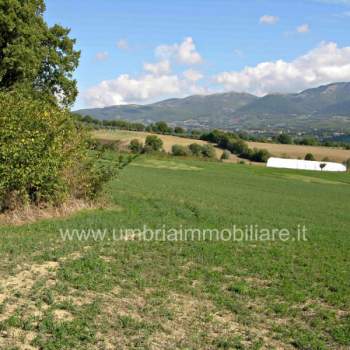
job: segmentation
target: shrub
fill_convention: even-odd
[[[174,128],[174,133],[177,134],[184,134],[185,132],[185,131],[182,127],[178,127],[178,126]]]
[[[138,139],[135,139],[131,140],[128,147],[131,152],[135,154],[137,154],[142,153],[143,149],[143,145]]]
[[[188,147],[181,145],[176,144],[172,146],[172,154],[175,156],[188,156],[190,153],[190,151]]]
[[[33,203],[37,204],[49,202],[53,204],[59,204],[71,195],[78,197],[94,197],[104,182],[114,174],[114,170],[96,163],[93,159],[89,158],[88,147],[88,138],[84,131],[78,128],[69,112],[60,109],[47,102],[32,99],[22,93],[16,92],[0,92],[0,210],[12,209],[20,205]]]
[[[227,147],[228,150],[235,154],[240,155],[248,152],[249,148],[247,143],[245,141],[238,139],[239,140],[231,139],[228,144]]]
[[[281,133],[283,134],[280,134],[277,138],[278,143],[283,144],[292,144],[293,142],[293,140],[291,136],[287,134]]]
[[[212,145],[208,144],[202,146],[202,156],[206,158],[215,158],[216,154],[215,149]]]
[[[230,154],[232,153],[228,152],[230,151],[224,150],[223,154],[222,152],[221,160],[228,160],[230,158]]]
[[[189,149],[193,156],[199,157],[202,156],[202,147],[201,145],[197,143],[194,143],[189,145]]]
[[[260,162],[267,162],[270,156],[270,154],[267,150],[263,149],[253,149],[253,151],[251,157],[249,158],[251,161]]]
[[[312,153],[308,153],[306,154],[304,159],[310,161],[314,161],[315,159],[314,155]]]
[[[158,137],[154,135],[149,135],[146,137],[144,151],[147,152],[154,152],[161,151],[163,146],[163,141]]]

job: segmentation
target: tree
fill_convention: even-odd
[[[34,92],[47,95],[50,99],[56,103],[68,106],[73,103],[77,95],[76,81],[71,77],[79,62],[80,52],[74,50],[75,40],[69,38],[70,29],[56,25],[49,27],[43,17],[45,10],[44,0],[1,0],[0,5],[0,89],[10,90],[14,88],[23,87]]]
[[[145,148],[144,148],[146,152],[159,151],[161,151],[163,146],[163,141],[158,137],[154,135],[149,135],[146,137],[145,144]]]
[[[137,139],[132,139],[134,140],[131,140],[128,147],[132,153],[138,154],[142,152],[143,148],[143,144]]]
[[[253,149],[250,160],[257,162],[262,162],[266,163],[267,161],[270,157],[271,156],[269,152],[265,149]]]
[[[190,153],[189,148],[185,146],[176,144],[175,143],[172,147],[172,154],[175,156],[188,156]]]
[[[201,145],[196,143],[193,143],[189,145],[189,149],[193,156],[200,157],[202,154],[202,147]]]
[[[208,158],[215,158],[216,154],[215,149],[212,145],[208,144],[202,146],[202,156]]]
[[[315,161],[315,158],[313,154],[312,153],[308,153],[306,154],[304,159],[308,161]]]
[[[166,134],[171,132],[171,128],[167,125],[167,123],[163,121],[160,121],[155,123],[153,130],[162,134]]]
[[[281,134],[277,137],[277,141],[281,144],[292,144],[293,142],[293,140],[291,136],[287,134],[283,133]]]
[[[174,132],[177,134],[184,134],[185,132],[185,131],[182,127],[178,127],[178,126],[174,128]]]
[[[321,163],[320,166],[321,171],[325,168],[327,164],[325,163]]]

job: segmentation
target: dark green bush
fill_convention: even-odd
[[[308,153],[306,154],[304,159],[310,161],[314,161],[315,159],[314,155],[312,153]]]
[[[34,100],[19,92],[0,92],[0,211],[32,203],[38,204],[49,202],[55,204],[60,203],[70,196],[85,198],[91,198],[95,196],[104,182],[112,176],[113,170],[97,164],[89,155],[89,142],[86,133],[77,127],[69,112],[60,109],[45,101]]]

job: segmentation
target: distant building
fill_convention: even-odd
[[[324,162],[312,161],[293,159],[287,159],[271,157],[269,158],[267,163],[267,167],[276,168],[298,169],[301,170],[324,171],[335,172],[344,172],[348,169],[342,164],[333,162]]]

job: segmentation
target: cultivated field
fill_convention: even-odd
[[[350,158],[350,150],[346,150],[337,148],[324,147],[314,146],[290,145],[277,144],[263,143],[253,142],[249,142],[250,147],[254,148],[263,148],[267,149],[270,153],[276,156],[283,157],[287,156],[291,158],[304,158],[307,153],[311,153],[314,155],[315,159],[320,161],[328,157],[330,161],[343,162]]]
[[[146,138],[151,133],[143,132],[138,132],[119,130],[114,131],[99,131],[93,132],[93,137],[102,140],[122,140],[122,146],[126,147],[132,139],[137,139],[144,142]],[[200,145],[207,144],[206,141],[191,139],[180,137],[168,135],[156,135],[163,140],[163,147],[166,152],[171,152],[172,145],[177,144],[187,146],[193,143],[202,144]],[[215,147],[216,153],[218,158],[220,158],[223,152],[220,148]],[[236,161],[239,159],[235,155],[231,155],[230,160],[232,161]]]
[[[350,217],[350,175],[281,170],[245,165],[177,159],[165,157],[158,158],[141,156],[121,172],[120,177],[109,184],[110,205],[104,209],[88,210],[68,218],[43,221],[18,227],[0,227],[0,270],[1,278],[0,301],[0,349],[6,349],[313,349],[348,349],[350,345],[350,241],[349,237]],[[234,225],[243,229],[247,225],[258,225],[259,229],[286,229],[290,231],[289,240],[223,240],[177,241],[167,232],[168,241],[142,241],[129,230],[124,240],[114,240],[113,229],[142,229],[146,226],[153,229],[190,228],[223,230]],[[308,241],[297,241],[297,225],[306,225]],[[74,234],[91,229],[106,231],[103,241],[99,236]],[[64,239],[61,232],[72,234]]]
[[[272,155],[279,157],[299,158],[303,159],[307,153],[311,153],[315,156],[316,160],[321,160],[328,158],[330,161],[343,162],[350,158],[350,150],[346,150],[335,148],[311,146],[288,145],[252,142],[247,142],[251,148],[267,149]],[[117,130],[115,131],[100,131],[94,132],[94,136],[100,139],[110,140],[114,140],[118,139],[123,141],[126,145],[131,139],[136,138],[143,142],[149,133],[143,132],[137,132]],[[204,141],[188,139],[174,136],[164,135],[157,135],[164,141],[164,149],[170,153],[172,144],[177,144],[188,145],[194,142],[204,144]],[[217,155],[221,156],[223,150],[217,149]],[[239,159],[235,156],[233,154],[231,160],[236,161]]]

